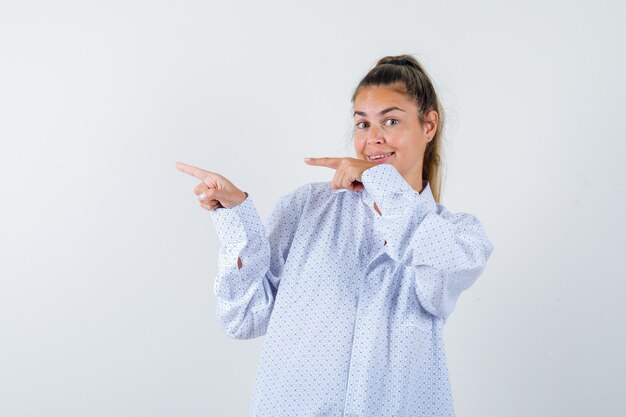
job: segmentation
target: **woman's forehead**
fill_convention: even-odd
[[[369,86],[362,89],[356,97],[354,103],[353,108],[356,114],[365,115],[362,113],[371,114],[378,114],[390,108],[398,108],[406,112],[416,111],[416,105],[411,106],[412,100],[404,93],[395,88],[387,86]]]

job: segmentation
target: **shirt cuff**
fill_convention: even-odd
[[[219,239],[222,244],[236,243],[249,240],[253,236],[261,234],[265,236],[265,229],[250,195],[244,201],[234,207],[228,208],[222,207],[209,211],[212,219]]]
[[[426,212],[437,211],[437,206],[427,181],[423,181],[423,191],[419,193],[411,187],[393,165],[385,163],[369,168],[363,172],[361,179],[366,191],[377,204],[380,208],[383,216],[395,216],[404,214],[407,208],[407,204],[413,207],[417,207]]]
[[[414,191],[411,187],[398,172],[393,165],[384,163],[386,164],[379,164],[365,170],[361,177],[363,184],[367,186],[367,190],[374,196],[380,196],[387,193],[403,193],[409,191]]]

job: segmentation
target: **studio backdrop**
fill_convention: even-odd
[[[351,95],[361,77],[384,55],[411,54],[422,62],[434,82],[445,111],[445,175],[441,202],[450,210],[476,214],[496,248],[483,275],[460,298],[445,327],[445,344],[455,405],[458,417],[622,416],[626,408],[624,315],[625,191],[625,100],[624,5],[618,1],[420,2],[318,2],[0,1],[0,417],[71,417],[246,416],[263,339],[232,340],[217,328],[214,288],[220,243],[208,212],[200,207],[193,190],[199,181],[174,169],[176,160],[219,173],[250,194],[263,221],[281,196],[308,182],[331,181],[333,170],[305,165],[303,157],[353,156]]]

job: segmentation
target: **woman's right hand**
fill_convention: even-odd
[[[241,203],[247,198],[247,194],[238,188],[226,178],[219,174],[205,170],[176,161],[176,168],[181,171],[203,181],[194,188],[194,192],[198,197],[201,207],[210,211],[220,207],[227,208],[231,208]]]

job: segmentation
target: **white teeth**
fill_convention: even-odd
[[[386,154],[378,155],[374,155],[370,156],[370,159],[376,160],[374,159],[380,159],[385,157],[388,156],[389,156],[394,152]]]

